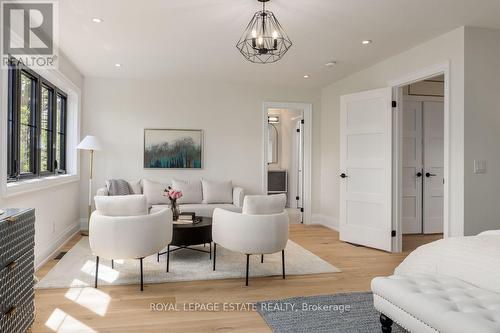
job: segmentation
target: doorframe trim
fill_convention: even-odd
[[[267,130],[268,120],[268,109],[297,109],[303,111],[304,127],[304,168],[303,172],[304,176],[304,201],[305,205],[303,215],[303,220],[304,224],[312,224],[312,200],[311,196],[312,192],[312,124],[313,118],[312,114],[313,108],[311,103],[277,102],[263,102],[262,109],[262,118],[261,122],[262,128],[262,159],[261,163],[262,167],[261,172],[261,180],[262,178],[261,190],[262,194],[267,194],[267,178],[268,166],[267,162],[268,148],[268,134]]]
[[[403,137],[402,125],[402,111],[401,107],[403,98],[402,87],[406,85],[426,79],[437,75],[444,74],[444,171],[443,175],[444,179],[443,216],[443,230],[445,239],[450,236],[452,227],[449,219],[450,215],[450,193],[451,175],[450,160],[451,148],[450,144],[452,139],[450,129],[450,61],[445,62],[432,66],[422,70],[388,82],[393,91],[393,98],[397,103],[397,107],[393,109],[393,134],[395,139],[393,145],[393,226],[396,231],[396,236],[392,243],[393,252],[402,252],[402,198],[401,194],[402,188],[402,141]]]

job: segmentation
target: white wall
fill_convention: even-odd
[[[339,208],[339,112],[341,95],[388,86],[388,81],[395,80],[421,70],[450,60],[450,82],[452,134],[463,132],[464,96],[464,28],[462,27],[387,59],[382,62],[334,83],[322,89],[321,118],[321,197],[320,211],[323,221],[334,228],[338,226]],[[450,162],[452,166],[452,179],[463,178],[463,157],[462,144],[459,140],[451,143],[452,158]],[[463,221],[463,198],[460,194],[464,183],[454,182],[451,186],[451,202],[452,208],[457,214],[450,215],[450,219]],[[451,230],[451,235],[459,235],[464,232],[460,228]]]
[[[83,130],[82,136],[88,134],[96,135],[102,142],[104,150],[95,154],[95,184],[94,191],[110,178],[138,179],[142,177],[167,182],[174,178],[183,179],[198,179],[202,177],[217,179],[231,179],[234,183],[243,187],[250,193],[260,193],[262,181],[262,144],[263,140],[262,105],[263,101],[278,102],[302,102],[313,103],[313,128],[319,128],[320,120],[320,91],[286,87],[247,86],[227,83],[201,82],[173,82],[168,79],[136,80],[116,80],[96,78],[85,78],[85,84]],[[204,170],[143,170],[143,130],[148,127],[159,128],[191,128],[204,130]],[[88,166],[88,157],[83,157],[82,162],[81,197],[81,216],[86,217],[86,205]],[[319,187],[319,131],[314,131],[313,168],[313,186]],[[319,198],[314,196],[313,211],[319,211]]]
[[[475,28],[466,28],[465,37],[465,143],[465,235],[472,235],[484,230],[493,229],[500,229],[500,208],[498,192],[500,188],[500,99],[500,31]],[[473,164],[475,160],[487,160],[487,174],[473,174]]]
[[[0,197],[0,208],[35,208],[36,215],[35,234],[35,265],[37,266],[62,244],[72,234],[79,230],[79,182],[77,180],[71,183],[55,186],[23,194],[7,197]],[[60,54],[59,65],[60,63],[60,72],[70,80],[78,87],[83,88],[83,77],[72,63],[69,62],[63,54]],[[3,166],[1,172],[7,174]]]

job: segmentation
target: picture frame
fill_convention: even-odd
[[[200,129],[174,129],[152,128],[144,128],[143,165],[144,169],[203,169],[203,131]]]

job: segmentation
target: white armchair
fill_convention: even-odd
[[[170,243],[172,238],[172,211],[166,208],[153,211],[149,214],[146,197],[142,195],[130,195],[128,196],[114,196],[110,197],[100,196],[95,197],[96,210],[91,215],[89,230],[89,239],[91,250],[96,256],[96,263],[95,286],[97,288],[99,262],[100,257],[111,259],[113,268],[113,259],[140,259],[140,276],[141,292],[143,288],[143,259],[150,255],[156,254]]]
[[[229,250],[241,253],[246,255],[246,284],[248,287],[249,267],[249,257],[253,254],[261,254],[261,262],[263,262],[264,255],[282,251],[282,275],[284,280],[285,273],[284,250],[288,241],[289,229],[289,219],[288,215],[284,210],[287,197],[283,194],[280,195],[264,196],[245,196],[243,204],[243,213],[238,213],[216,208],[213,215],[212,236],[214,243],[214,252],[213,269],[215,272],[216,266],[216,253],[217,245],[220,245]]]

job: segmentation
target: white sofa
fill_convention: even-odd
[[[245,193],[241,187],[234,187],[230,181],[221,182],[206,180],[186,182],[173,180],[171,184],[161,183],[145,179],[133,182],[129,181],[129,186],[131,190],[132,194],[145,194],[150,208],[155,208],[169,207],[169,200],[163,196],[163,190],[169,186],[183,191],[184,197],[179,200],[179,207],[182,212],[192,212],[199,216],[208,217],[212,217],[215,208],[220,208],[234,212],[241,212]],[[96,196],[109,196],[108,185],[97,190]]]
[[[410,332],[476,332],[487,333],[500,332],[500,234],[497,230],[470,237],[449,238],[421,246],[409,255],[396,269],[394,275],[387,277],[378,277],[372,280],[371,287],[374,299],[374,306],[381,314],[382,332],[391,332],[391,324],[395,322]]]

